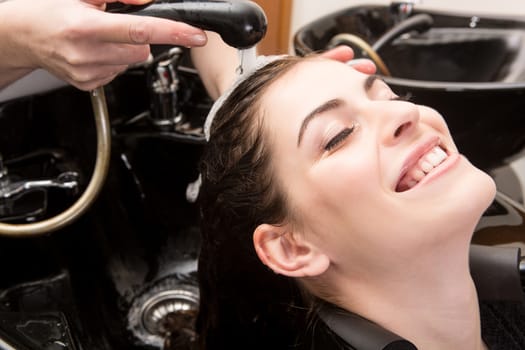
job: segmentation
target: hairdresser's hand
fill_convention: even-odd
[[[342,62],[349,62],[349,64],[357,70],[363,73],[368,74],[374,74],[376,71],[376,67],[374,63],[370,60],[366,59],[357,59],[353,60],[354,56],[354,52],[350,47],[346,46],[338,46],[323,53],[322,56],[328,58],[336,60]]]
[[[58,77],[83,90],[89,90],[109,82],[130,65],[146,60],[150,52],[149,44],[169,44],[187,46],[200,46],[205,44],[207,39],[203,31],[186,24],[165,19],[104,12],[106,4],[117,0],[17,0],[0,3],[0,82],[0,87],[37,68],[44,68]],[[151,0],[121,0],[128,4],[144,4]],[[5,71],[8,78],[1,78]]]

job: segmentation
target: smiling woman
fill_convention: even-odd
[[[202,162],[201,202],[203,218],[203,245],[200,259],[201,297],[200,327],[203,346],[208,349],[237,347],[240,343],[249,349],[286,348],[314,348],[320,338],[311,336],[323,324],[315,317],[308,317],[308,311],[323,305],[330,305],[347,314],[352,315],[404,340],[408,349],[454,349],[477,350],[498,347],[482,333],[477,294],[469,271],[468,256],[470,241],[478,220],[495,196],[495,185],[489,176],[475,167],[458,152],[442,116],[435,110],[400,99],[381,79],[363,74],[344,64],[314,56],[309,58],[287,57],[268,63],[235,87],[218,110],[211,126],[209,143]]]

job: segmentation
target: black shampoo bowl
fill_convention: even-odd
[[[371,48],[378,45],[373,52],[383,61],[389,72],[379,71],[392,88],[400,95],[409,94],[414,101],[434,107],[444,115],[460,149],[474,164],[483,169],[489,171],[505,164],[506,160],[521,152],[525,143],[525,19],[470,16],[439,12],[414,10],[408,19],[426,14],[431,17],[431,24],[419,31],[404,30],[388,40],[384,36],[405,21],[388,6],[359,6],[342,10],[319,19],[301,28],[294,36],[294,48],[297,54],[304,55],[310,52],[324,50],[334,44],[334,38],[350,34],[361,39]],[[374,57],[361,45],[349,42],[358,57]]]

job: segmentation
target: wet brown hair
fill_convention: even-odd
[[[199,198],[202,217],[202,245],[199,261],[199,278],[201,298],[198,330],[202,349],[221,349],[242,347],[248,349],[266,349],[270,346],[283,347],[287,344],[297,344],[296,330],[300,328],[304,318],[301,292],[293,280],[273,273],[260,262],[254,250],[252,236],[256,227],[262,223],[279,224],[287,218],[288,212],[285,199],[271,173],[269,144],[265,138],[260,101],[264,93],[270,86],[305,58],[289,56],[267,64],[237,86],[218,111],[211,126],[210,139],[205,148],[200,169],[202,180]]]

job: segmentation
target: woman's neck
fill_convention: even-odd
[[[430,253],[410,261],[399,267],[399,273],[392,273],[376,278],[369,276],[352,277],[337,285],[341,286],[339,293],[345,297],[338,300],[337,304],[375,322],[385,328],[413,342],[419,350],[450,349],[479,350],[485,349],[481,337],[479,308],[476,290],[469,272],[468,259],[468,247],[455,247],[453,252],[449,247],[437,248]]]

